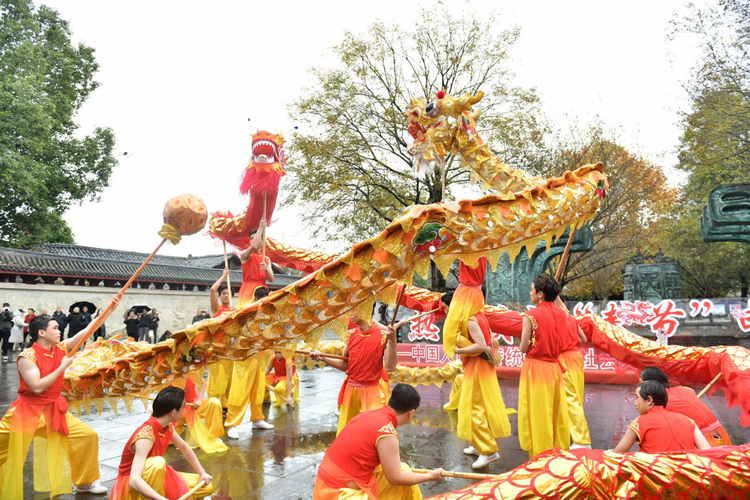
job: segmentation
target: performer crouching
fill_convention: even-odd
[[[80,339],[88,334],[88,329],[83,330],[73,337],[61,343],[58,323],[48,315],[40,315],[30,322],[29,329],[32,345],[18,356],[17,361],[20,383],[18,391],[19,396],[0,422],[0,499],[24,499],[23,484],[23,470],[32,439],[36,437],[46,438],[46,459],[34,461],[35,490],[40,491],[50,491],[50,497],[72,492],[71,478],[78,492],[104,494],[108,490],[96,482],[100,476],[98,461],[98,436],[94,430],[67,412],[68,403],[61,395],[64,372],[75,358],[66,356],[68,349],[74,349]],[[70,464],[69,470],[64,464],[67,460]],[[42,449],[35,446],[35,452]]]
[[[153,403],[152,416],[132,434],[126,445],[122,456],[118,474],[112,491],[111,500],[137,500],[143,498],[155,500],[175,499],[181,497],[202,480],[206,484],[194,493],[193,498],[200,498],[210,495],[213,491],[212,478],[204,470],[193,451],[179,435],[173,431],[173,424],[181,419],[185,411],[185,391],[175,387],[167,387],[158,393]],[[170,442],[179,450],[198,474],[177,472],[167,465],[163,456]]]
[[[428,481],[443,481],[442,469],[436,469],[427,474],[412,473],[406,464],[401,464],[397,427],[411,421],[420,403],[420,395],[414,387],[406,384],[397,384],[393,389],[388,405],[380,409],[361,413],[348,422],[328,449],[319,468],[313,493],[313,500],[333,500],[341,498],[352,500],[385,500],[397,498],[401,500],[417,500],[423,498],[417,484]]]

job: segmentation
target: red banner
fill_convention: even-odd
[[[579,348],[584,360],[584,371],[585,381],[591,383],[621,384],[634,385],[638,383],[639,377],[639,371],[631,365],[617,360],[607,353],[589,344],[584,344]],[[411,367],[439,366],[452,361],[445,353],[441,344],[415,343],[413,344],[398,344],[398,354],[399,364]],[[499,348],[501,363],[496,369],[499,378],[505,379],[518,380],[525,355],[518,346],[502,345]]]

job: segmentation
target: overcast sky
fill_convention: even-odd
[[[407,23],[432,2],[381,0],[375,2],[282,0],[241,2],[50,0],[42,2],[58,10],[69,23],[75,39],[95,48],[101,87],[92,94],[77,118],[85,132],[96,126],[112,127],[116,135],[119,163],[99,203],[85,203],[65,214],[78,244],[147,252],[156,247],[164,202],[177,194],[192,193],[202,197],[210,211],[229,210],[236,214],[247,207],[247,199],[238,195],[238,179],[250,155],[250,134],[260,128],[289,135],[296,123],[288,116],[287,105],[311,83],[309,68],[333,62],[330,49],[340,41],[345,30],[362,32],[377,18],[389,22]],[[521,40],[512,52],[520,85],[537,87],[546,113],[562,129],[569,123],[585,124],[598,116],[609,126],[619,128],[623,145],[666,167],[673,166],[680,132],[678,112],[689,104],[682,88],[698,55],[690,40],[668,41],[669,21],[687,2],[634,0],[629,2],[577,1],[444,1],[454,11],[470,8],[483,16],[494,9],[504,23],[521,27]],[[331,250],[331,246],[312,241],[291,210],[276,209],[271,236],[288,243]],[[166,245],[161,253],[176,255],[219,253],[220,249],[209,236],[193,235],[176,246]],[[668,170],[676,183],[680,178]]]

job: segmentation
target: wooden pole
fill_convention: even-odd
[[[576,229],[574,226],[571,232],[559,264],[555,274],[555,280],[559,282],[561,276],[569,254],[570,248],[576,233]]]
[[[265,232],[265,228],[263,229],[261,246],[262,254],[262,262],[264,263],[266,262],[265,243],[265,239],[266,237]],[[267,205],[267,193],[264,192],[263,213],[263,221],[267,223],[266,217],[267,217],[266,207]]]
[[[424,312],[407,319],[406,322],[411,322],[415,320],[434,313],[440,311],[440,307],[432,310]]]
[[[85,333],[74,347],[68,352],[67,357],[72,357],[76,354],[78,350],[95,331],[103,325],[108,317],[116,306],[113,299],[105,308],[102,313],[94,319],[85,329]],[[132,284],[137,277],[160,249],[167,240],[165,237],[150,255],[146,259],[127,282],[116,295],[120,300],[124,293]]]
[[[393,317],[390,323],[390,326],[393,326],[401,303],[401,301],[405,292],[406,285],[402,285],[402,286],[397,297],[397,301],[395,307]]]
[[[721,371],[719,374],[715,376],[713,380],[696,396],[700,398],[706,394],[719,380],[722,376],[722,375]]]
[[[199,481],[197,485],[191,489],[184,495],[179,498],[179,500],[186,500],[192,496],[198,490],[205,485],[205,483],[203,480]]]
[[[227,282],[227,286],[229,293],[229,304],[230,310],[232,307],[232,290],[231,286],[230,277],[228,273],[226,280]],[[228,259],[226,245],[226,241],[223,241],[224,258],[225,262],[225,268],[229,269],[228,268]]]
[[[496,476],[490,474],[486,474],[466,473],[450,471],[443,471],[441,475],[444,477],[483,480],[491,478]],[[411,472],[423,474],[431,473],[431,470],[421,469],[412,469]]]
[[[441,161],[442,181],[442,203],[445,203],[446,180],[446,171],[445,160]]]
[[[323,353],[320,354],[324,357],[327,357],[335,359],[348,360],[348,357],[339,355]],[[311,351],[296,350],[294,351],[296,354],[300,354],[308,356],[310,355]]]

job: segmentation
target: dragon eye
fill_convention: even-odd
[[[439,114],[440,110],[440,105],[436,103],[431,102],[426,105],[425,110],[426,114],[430,117],[433,118],[437,116]]]
[[[431,113],[434,111],[436,107],[434,103],[430,102],[431,103],[428,103],[425,109],[425,110],[427,113]]]

